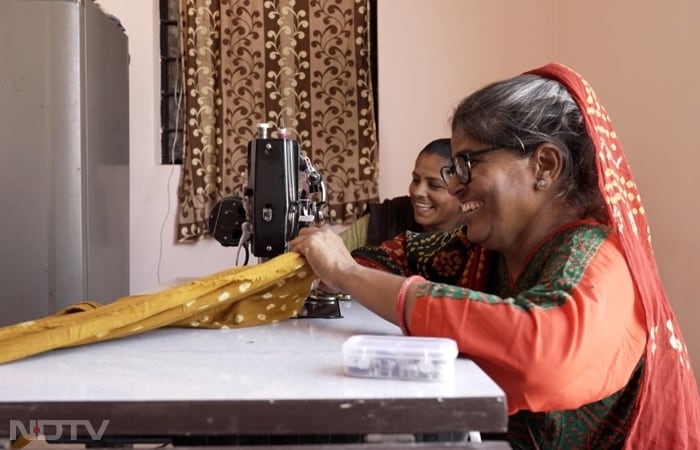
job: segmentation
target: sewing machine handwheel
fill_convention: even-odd
[[[223,198],[215,204],[209,214],[208,223],[209,229],[213,237],[224,246],[238,246],[243,233],[242,224],[247,220],[242,198],[232,196]]]

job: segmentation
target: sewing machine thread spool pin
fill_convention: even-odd
[[[261,139],[267,139],[268,137],[268,132],[269,124],[267,123],[259,123],[258,126],[258,138]]]

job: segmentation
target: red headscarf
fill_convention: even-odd
[[[558,81],[567,88],[583,113],[588,133],[596,147],[599,187],[605,199],[611,226],[618,238],[643,303],[648,333],[646,349],[646,367],[626,448],[635,449],[673,449],[677,448],[700,449],[700,401],[686,346],[661,281],[653,253],[650,234],[642,203],[628,164],[609,117],[590,86],[581,76],[569,68],[559,64],[551,64],[528,72]]]

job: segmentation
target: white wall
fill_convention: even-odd
[[[556,60],[572,66],[590,81],[610,113],[631,163],[647,209],[661,273],[684,332],[696,372],[700,374],[700,329],[692,322],[700,316],[699,235],[693,230],[700,219],[694,196],[699,190],[700,140],[695,138],[699,118],[700,90],[696,81],[700,67],[700,54],[696,49],[700,38],[700,3],[683,0],[659,2],[633,0],[573,2],[546,0],[378,0],[379,53],[380,195],[384,198],[406,193],[414,154],[432,138],[449,134],[448,119],[453,106],[465,95],[484,84]],[[159,152],[159,86],[157,4],[156,0],[99,0],[105,9],[121,18],[130,37],[131,59],[131,286],[133,293],[154,287],[161,280],[206,274],[232,265],[236,252],[210,240],[188,245],[174,244],[174,220],[179,169],[157,164]]]
[[[379,190],[381,198],[405,195],[409,185],[415,157],[422,147],[433,139],[450,135],[449,118],[453,109],[462,98],[488,82],[520,73],[526,68],[539,66],[551,61],[557,53],[557,26],[537,26],[544,21],[542,11],[554,19],[556,0],[513,1],[509,0],[378,0],[378,27],[379,165],[380,169]]]

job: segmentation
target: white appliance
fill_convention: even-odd
[[[91,0],[3,0],[0,15],[0,196],[0,326],[42,317],[82,300],[92,300],[105,303],[129,293],[129,164],[128,97],[128,40],[124,31]]]

